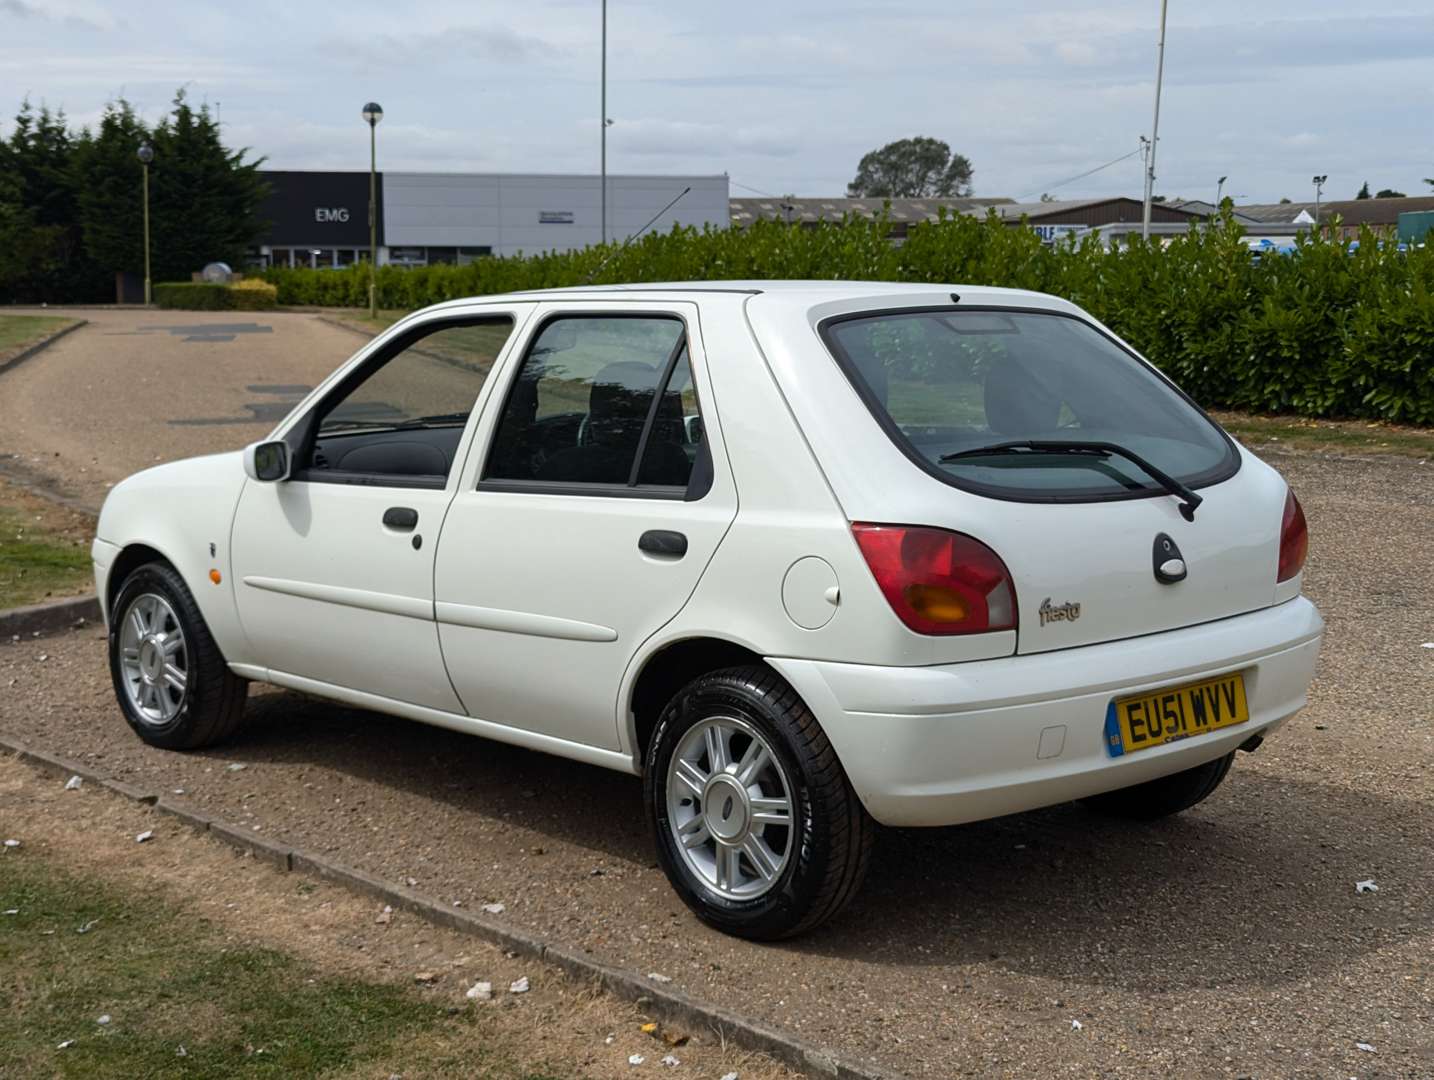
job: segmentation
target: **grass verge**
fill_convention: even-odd
[[[89,515],[39,497],[0,479],[0,610],[88,592],[92,587],[89,545],[94,533],[94,519]]]
[[[1231,434],[1253,448],[1266,449],[1280,448],[1293,452],[1304,451],[1389,454],[1427,460],[1434,457],[1434,429],[1403,426],[1371,421],[1342,421],[1283,416],[1260,416],[1244,413],[1217,411],[1212,414]]]
[[[0,315],[0,363],[38,341],[77,321],[71,318],[56,316],[30,316]]]
[[[423,1052],[425,1042],[445,1042],[476,1023],[473,1009],[450,1009],[401,987],[321,974],[283,953],[233,940],[194,915],[103,881],[71,873],[43,857],[20,849],[4,852],[0,888],[0,1008],[0,1075],[112,1077],[274,1077],[364,1074],[402,1048],[406,1058],[441,1064]],[[463,1074],[468,1076],[546,1078],[495,1051],[464,1040]]]

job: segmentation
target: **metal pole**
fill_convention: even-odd
[[[607,192],[606,169],[606,135],[607,125],[606,92],[607,0],[602,0],[601,9],[601,82],[600,101],[601,115],[600,119],[601,139],[600,162],[601,188],[601,241],[604,245],[607,241]]]
[[[1152,210],[1154,175],[1161,91],[1163,78],[1163,61],[1166,32],[1166,21],[1168,0],[1162,0],[1161,9],[1157,70],[1152,128],[1147,164],[1143,205],[1142,230],[1143,239],[1149,239]]]
[[[371,142],[370,192],[368,212],[370,231],[370,254],[369,309],[371,319],[376,319],[376,121],[370,120]]]
[[[148,163],[142,163],[143,181],[143,207],[145,275],[144,280],[144,303],[148,306],[151,302],[151,266],[150,243],[148,177]]]

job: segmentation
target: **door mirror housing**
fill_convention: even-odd
[[[242,452],[245,472],[252,479],[263,482],[276,482],[286,480],[290,474],[291,464],[288,444],[281,439],[251,444]]]

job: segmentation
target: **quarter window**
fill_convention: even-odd
[[[570,316],[549,320],[534,339],[507,399],[484,476],[485,481],[565,486],[686,489],[702,448],[704,430],[696,399],[683,322],[671,317]]]

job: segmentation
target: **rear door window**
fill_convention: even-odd
[[[596,493],[634,494],[649,488],[681,493],[687,489],[702,451],[704,429],[693,385],[684,322],[669,316],[614,317],[578,315],[552,318],[537,332],[509,393],[484,471],[484,482],[527,486],[534,490],[574,487]]]
[[[1120,345],[1084,320],[1058,314],[980,309],[880,313],[830,320],[821,327],[825,341],[883,427],[908,456],[930,472],[955,485],[999,497],[1037,501],[1079,501],[1165,492],[1138,464],[1116,454],[1013,451],[1008,444],[1025,442],[1112,443],[1131,451],[1192,488],[1232,476],[1239,462],[1231,442],[1196,406]]]

